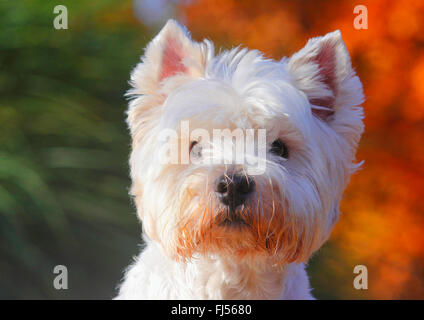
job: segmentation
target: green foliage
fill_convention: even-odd
[[[129,182],[127,162],[130,142],[125,122],[126,102],[124,96],[130,71],[137,61],[146,40],[150,37],[131,15],[131,1],[77,0],[60,2],[68,8],[69,30],[55,30],[53,26],[53,9],[58,3],[48,0],[4,1],[0,2],[0,219],[0,298],[111,298],[114,294],[114,289],[122,275],[122,270],[129,264],[131,256],[137,253],[140,240],[140,228],[128,195]],[[59,264],[67,265],[69,273],[69,290],[56,291],[53,287],[53,267]]]

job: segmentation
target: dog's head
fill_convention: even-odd
[[[363,130],[362,85],[352,68],[349,56],[339,31],[309,40],[305,47],[291,57],[276,61],[266,59],[257,51],[235,48],[215,56],[213,46],[208,40],[198,43],[191,40],[187,32],[172,19],[147,47],[144,56],[133,72],[131,78],[132,89],[129,93],[132,97],[128,112],[128,123],[132,134],[131,175],[133,182],[132,191],[143,226],[148,236],[159,243],[167,254],[176,259],[189,258],[196,254],[214,254],[231,256],[235,259],[270,259],[276,263],[304,261],[326,241],[339,215],[339,203],[350,175],[358,167],[354,163],[356,148]]]

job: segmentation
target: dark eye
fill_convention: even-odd
[[[193,148],[197,143],[197,141],[192,141],[190,144],[189,152],[190,150],[190,153]]]
[[[190,155],[195,158],[200,158],[202,154],[202,148],[200,144],[199,145],[197,141],[192,141],[190,145]]]
[[[287,159],[289,155],[288,149],[285,143],[279,139],[276,139],[271,145],[271,147],[270,152]]]

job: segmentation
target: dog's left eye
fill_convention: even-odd
[[[280,139],[276,139],[271,145],[271,147],[270,152],[287,159],[289,155],[288,149],[285,143]]]

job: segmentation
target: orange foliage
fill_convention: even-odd
[[[339,28],[353,59],[353,63],[363,82],[367,100],[364,105],[366,116],[366,129],[357,158],[366,160],[363,170],[353,177],[342,204],[342,216],[332,238],[333,242],[345,256],[345,260],[366,265],[369,271],[369,298],[424,298],[424,170],[421,166],[424,162],[424,54],[424,4],[423,0],[399,1],[382,0],[366,1],[309,1],[245,0],[202,0],[180,7],[181,14],[195,38],[200,39],[206,35],[221,45],[231,46],[240,44],[263,51],[266,55],[275,58],[290,54],[301,48],[309,37],[320,35]],[[354,15],[353,8],[359,4],[365,5],[368,10],[368,30],[356,30],[353,26]]]

